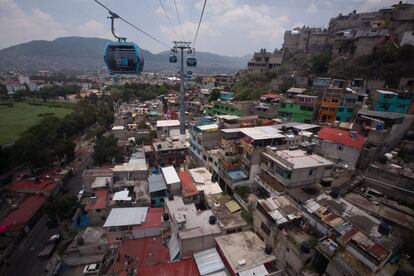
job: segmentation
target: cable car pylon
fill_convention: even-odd
[[[185,100],[184,79],[184,51],[192,52],[191,46],[191,42],[183,41],[173,41],[174,47],[173,45],[172,52],[180,52],[180,58],[181,56],[180,63],[180,93],[179,102],[180,106],[179,110],[180,116],[180,140],[185,141],[186,134],[185,131]]]

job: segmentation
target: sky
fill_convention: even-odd
[[[282,46],[284,32],[298,26],[328,27],[329,19],[341,13],[346,14],[354,10],[358,12],[373,11],[400,2],[394,0],[234,0],[207,0],[206,8],[195,47],[198,51],[204,51],[231,56],[240,56],[252,53],[262,48],[273,50]],[[90,37],[113,38],[110,32],[110,22],[107,18],[108,12],[91,0],[0,0],[0,49],[32,40],[52,40],[58,37],[67,36],[81,36]],[[104,4],[118,14],[165,44],[170,45],[173,40],[183,40],[193,41],[204,0],[175,0],[178,9],[179,21],[173,0],[99,0]],[[149,38],[122,22],[116,22],[117,33],[135,42],[143,48],[155,53],[169,49]],[[165,7],[166,13],[162,9],[160,2]],[[403,1],[413,3],[413,0]]]

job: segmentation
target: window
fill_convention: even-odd
[[[261,230],[263,230],[263,232],[267,235],[271,234],[270,233],[270,228],[262,222],[261,225]]]
[[[337,145],[337,149],[341,151],[343,151],[343,145]]]
[[[226,234],[230,234],[234,233],[241,232],[241,228],[236,228],[234,229],[228,230],[227,229]]]
[[[317,169],[310,169],[309,172],[309,176],[313,176],[315,174],[316,170]]]

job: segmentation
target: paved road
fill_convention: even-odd
[[[59,230],[57,229],[49,229],[46,225],[47,216],[43,215],[39,220],[31,231],[20,244],[16,250],[14,251],[9,259],[9,266],[3,266],[0,270],[0,275],[9,276],[19,276],[34,275],[39,276],[44,273],[44,269],[49,259],[40,259],[37,255],[40,251],[44,242],[53,234]],[[75,172],[73,177],[68,181],[69,192],[64,196],[73,195],[77,195],[82,186],[82,174],[84,169],[91,164],[92,160],[90,152],[85,151],[79,156],[82,160],[79,164],[78,168]]]

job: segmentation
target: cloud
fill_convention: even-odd
[[[105,25],[94,20],[89,20],[84,23],[77,28],[78,34],[85,36],[89,36],[102,37],[109,38],[113,36],[111,34],[108,30],[108,26],[105,26]],[[120,36],[122,36],[121,33]]]
[[[237,0],[208,0],[199,35],[196,46],[204,48],[200,50],[208,49],[212,51],[233,55],[239,55],[246,54],[246,51],[253,51],[263,48],[274,49],[277,45],[281,45],[283,41],[283,35],[290,18],[286,15],[275,16],[272,12],[272,7],[264,4],[244,4]],[[193,39],[198,23],[198,17],[195,22],[185,21],[183,24],[183,32],[186,39]],[[168,36],[169,39],[173,39],[173,35],[167,25],[161,26],[161,32]],[[198,1],[194,4],[198,15],[201,10],[204,1]],[[180,26],[174,26],[178,30]]]
[[[318,9],[314,1],[312,1],[308,7],[306,11],[308,13],[313,14],[317,13]]]
[[[0,0],[0,33],[3,37],[0,41],[0,48],[7,47],[19,43],[36,39],[52,39],[67,34],[67,33],[61,24],[56,21],[51,15],[38,8],[34,8],[27,12],[19,7],[14,0]]]

